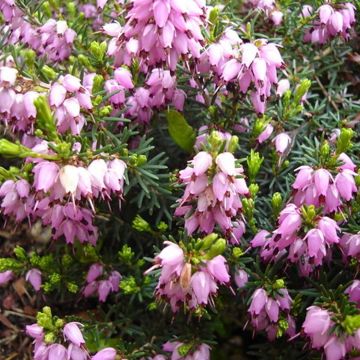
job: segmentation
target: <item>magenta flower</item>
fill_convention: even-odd
[[[335,8],[330,4],[321,5],[317,11],[317,17],[312,24],[312,26],[305,34],[304,41],[309,42],[323,44],[329,40],[337,36],[347,40],[351,37],[351,30],[355,23],[355,6],[349,2],[341,4]],[[312,7],[308,6],[303,8],[302,13],[305,18],[313,14]]]
[[[246,229],[239,215],[242,207],[241,198],[247,195],[249,191],[242,175],[243,171],[242,167],[236,164],[236,160],[232,153],[225,151],[219,154],[214,158],[207,151],[200,151],[184,170],[180,171],[180,181],[186,185],[183,197],[179,201],[179,207],[175,210],[175,215],[185,217],[185,227],[189,235],[193,233],[197,230],[208,234],[212,232],[217,224],[221,230],[228,238],[230,242],[237,243]],[[196,146],[202,146],[200,142]]]
[[[179,310],[180,302],[184,302],[190,309],[194,309],[199,306],[207,305],[217,293],[218,284],[227,284],[231,280],[225,258],[219,255],[209,260],[204,261],[198,266],[193,266],[189,263],[185,263],[185,256],[184,252],[177,244],[167,241],[166,246],[155,258],[155,265],[145,272],[148,273],[156,268],[161,267],[161,273],[156,290],[156,294],[160,297],[169,301],[173,312]]]
[[[277,259],[277,257],[286,255],[291,262],[297,264],[301,274],[307,275],[314,270],[316,266],[321,266],[326,256],[331,256],[331,249],[333,245],[339,243],[340,239],[338,235],[340,228],[334,220],[325,216],[320,216],[316,217],[313,228],[307,230],[306,234],[302,236],[303,219],[304,213],[295,205],[290,203],[281,211],[278,219],[279,223],[278,227],[271,235],[265,230],[260,231],[251,242],[252,247],[261,247],[261,254],[262,258],[268,261]]]
[[[357,187],[355,183],[355,166],[351,160],[346,154],[343,153],[339,155],[338,160],[343,163],[336,169],[337,173],[334,177],[329,170],[322,168],[315,170],[311,167],[307,166],[303,166],[297,169],[298,172],[293,187],[296,190],[294,196],[294,203],[299,206],[305,204],[319,206],[324,205],[324,213],[330,213],[339,209],[344,205],[344,203],[353,199],[355,193],[357,193]]]
[[[142,1],[131,1],[131,8],[127,14],[127,21],[124,27],[107,24],[104,27],[104,31],[112,37],[108,49],[108,54],[115,57],[115,65],[131,65],[132,58],[136,57],[142,59],[142,69],[145,73],[149,67],[153,67],[158,64],[165,65],[172,70],[175,70],[178,59],[182,56],[186,56],[196,58],[200,57],[201,44],[204,39],[201,30],[204,24],[204,18],[205,12],[204,5],[197,1],[191,0],[185,5],[179,1],[159,0],[150,0],[145,7]]]
[[[345,293],[348,294],[349,300],[357,305],[358,308],[360,308],[360,280],[354,280],[350,286],[345,290]]]
[[[97,279],[98,277],[102,275],[103,271],[103,266],[99,264],[94,264],[89,268],[88,273],[86,279],[87,282],[90,283]]]
[[[274,297],[268,295],[266,291],[262,288],[259,288],[253,293],[251,303],[248,310],[251,318],[251,323],[256,331],[261,331],[265,330],[270,341],[274,340],[276,338],[278,327],[278,322],[280,319],[280,315],[283,315],[286,319],[289,326],[285,333],[289,336],[293,336],[295,332],[295,322],[289,314],[291,306],[292,300],[286,288],[278,289]]]
[[[171,359],[182,360],[210,360],[210,350],[211,350],[210,346],[204,343],[203,343],[192,349],[188,352],[186,356],[181,356],[178,351],[179,348],[185,344],[177,341],[173,341],[175,342],[168,342],[164,344],[163,345],[163,350],[167,352],[171,352]],[[151,360],[163,360],[163,358],[161,357],[155,357]]]

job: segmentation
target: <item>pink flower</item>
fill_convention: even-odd
[[[211,275],[221,283],[228,283],[230,280],[230,276],[226,265],[226,261],[224,257],[220,255],[218,255],[212,259],[207,262],[206,265],[207,269]]]
[[[242,177],[243,170],[241,166],[237,165],[233,154],[226,150],[232,136],[227,137],[218,133],[219,138],[223,137],[225,151],[218,154],[213,158],[210,152],[204,151],[200,151],[189,164],[189,166],[180,172],[180,181],[186,185],[183,197],[179,201],[179,206],[175,212],[175,216],[185,216],[185,227],[189,235],[190,235],[198,229],[208,234],[212,232],[217,224],[231,242],[238,242],[245,230],[242,220],[238,215],[236,221],[234,217],[241,211],[242,204],[240,198],[247,195],[249,191],[245,181]],[[198,149],[203,146],[203,142],[198,141]],[[217,166],[214,169],[214,162]]]
[[[33,168],[33,172],[35,176],[34,181],[34,186],[37,191],[42,191],[47,192],[55,183],[58,177],[60,169],[56,163],[48,161],[42,161]]]
[[[26,275],[26,281],[29,281],[35,290],[35,291],[39,291],[41,288],[42,283],[41,272],[40,270],[34,268],[34,269],[29,270]]]
[[[104,348],[95,354],[91,359],[94,360],[115,360],[116,354],[116,350],[112,348]]]
[[[281,155],[286,151],[291,143],[291,139],[289,135],[286,133],[279,133],[274,139],[275,147],[277,152]]]
[[[350,3],[346,3],[344,4],[340,4],[335,8],[330,4],[325,4],[319,7],[317,14],[317,18],[313,21],[311,29],[307,30],[303,39],[308,42],[324,44],[330,39],[336,36],[339,36],[346,40],[350,38],[351,29],[355,22],[355,18],[354,5]],[[308,7],[303,9],[302,13],[305,18],[312,15],[312,7]]]
[[[267,140],[271,135],[273,131],[273,126],[270,124],[269,123],[258,137],[257,140],[258,141],[260,145],[261,144]]]
[[[8,271],[0,272],[0,285],[6,285],[11,279],[12,281],[13,276],[13,272],[10,270],[6,270]]]
[[[304,331],[312,340],[312,341],[316,340],[316,346],[323,346],[326,342],[328,338],[326,334],[329,330],[332,324],[330,315],[328,311],[316,306],[312,306],[307,309],[307,314],[304,322],[302,327]]]
[[[67,351],[65,347],[63,345],[59,344],[52,344],[54,345],[50,345],[48,351],[48,360],[56,360],[63,359],[65,360],[67,357]]]
[[[248,280],[248,276],[247,272],[241,269],[237,270],[234,276],[234,279],[236,284],[240,289],[244,287],[245,287],[246,283],[247,285]]]
[[[65,325],[63,329],[63,333],[65,338],[69,341],[75,345],[79,347],[83,344],[85,344],[85,341],[81,332],[79,328],[80,323],[72,322],[70,322]]]
[[[276,93],[278,96],[282,97],[284,93],[290,89],[290,83],[288,79],[281,79],[278,83]]]
[[[252,297],[252,300],[249,308],[249,312],[254,315],[259,315],[262,310],[265,306],[268,300],[268,298],[265,290],[260,288],[255,291]]]
[[[107,25],[104,26],[106,33],[112,36],[108,49],[108,54],[115,57],[115,65],[125,64],[130,65],[134,57],[141,58],[141,70],[146,72],[148,68],[157,65],[161,67],[165,65],[171,70],[175,70],[177,62],[181,56],[191,56],[195,58],[199,58],[202,47],[201,43],[203,39],[201,29],[204,24],[205,5],[197,1],[193,0],[185,6],[178,1],[152,0],[147,3],[145,11],[143,2],[131,0],[131,7],[126,16],[127,22],[122,30],[119,26],[115,31]]]
[[[109,294],[112,290],[112,285],[110,281],[106,280],[103,280],[99,282],[98,292],[99,296],[99,301],[101,302],[105,302]]]
[[[103,271],[103,266],[99,264],[94,264],[89,268],[88,273],[86,279],[87,282],[90,283],[95,280],[100,276],[102,275]]]
[[[327,360],[340,360],[344,358],[346,354],[346,347],[344,342],[339,339],[335,336],[332,336],[327,342],[324,346],[325,353],[326,357]]]
[[[357,307],[360,308],[360,280],[354,280],[350,286],[345,290],[345,293],[348,294],[349,298],[350,301],[356,303]]]
[[[167,246],[157,255],[156,259],[160,260],[162,266],[166,265],[175,266],[183,263],[184,259],[184,255],[183,251],[177,244],[170,242],[164,242]]]
[[[270,19],[274,24],[275,26],[279,26],[282,22],[283,17],[283,13],[282,12],[278,10],[275,10],[270,13]]]
[[[29,325],[26,326],[26,334],[30,336],[35,339],[42,339],[44,335],[44,333],[43,328],[36,323],[35,324]]]
[[[122,86],[126,89],[133,89],[134,87],[132,80],[132,76],[129,70],[126,69],[121,67],[122,68],[117,68],[114,73],[115,80],[119,83],[118,84]]]
[[[262,288],[259,288],[253,293],[251,303],[248,310],[251,318],[251,323],[255,330],[260,331],[265,329],[269,340],[275,340],[278,328],[278,322],[280,319],[280,314],[287,318],[288,324],[287,336],[292,336],[294,332],[293,320],[289,314],[291,306],[292,300],[288,293],[287,289],[283,288],[278,290],[278,293],[272,296],[268,295],[266,291]]]

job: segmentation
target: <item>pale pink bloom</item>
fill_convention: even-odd
[[[272,125],[270,124],[268,124],[262,132],[257,138],[257,142],[258,140],[259,144],[261,144],[267,140],[271,135],[274,129]]]
[[[207,262],[206,265],[207,269],[211,275],[221,283],[228,283],[230,280],[230,276],[226,265],[226,261],[224,257],[220,255],[218,255],[212,259]]]
[[[327,170],[323,169],[319,169],[314,172],[314,182],[316,190],[320,195],[326,195],[330,181],[330,174]]]
[[[276,94],[281,97],[286,91],[290,89],[290,83],[288,79],[281,79],[278,83],[277,87]]]
[[[235,159],[233,155],[234,154],[232,154],[228,152],[226,152],[219,154],[216,158],[216,163],[221,170],[221,171],[227,175],[232,176],[236,175]]]
[[[69,193],[73,194],[76,192],[79,180],[78,169],[78,168],[72,165],[65,165],[65,166],[61,168],[59,174],[59,178],[60,182],[64,189],[65,193]]]
[[[0,272],[0,285],[6,285],[11,279],[12,281],[13,276],[13,272],[10,270],[6,270],[8,271]]]
[[[194,169],[194,175],[199,176],[203,174],[208,170],[211,165],[213,160],[211,155],[205,151],[201,151],[193,158],[192,162]]]
[[[67,350],[63,345],[59,344],[53,344],[49,346],[48,353],[48,360],[65,360],[67,357]]]
[[[35,190],[39,191],[41,190],[45,192],[49,191],[53,186],[58,177],[60,169],[56,163],[48,161],[42,161],[33,168],[33,172],[35,176],[34,181]]]
[[[34,324],[26,326],[26,334],[30,336],[35,339],[42,339],[44,335],[44,331],[43,328],[36,323],[34,323]]]
[[[291,143],[291,139],[289,135],[286,133],[279,133],[274,139],[275,147],[277,152],[282,155],[288,148],[289,147]]]
[[[35,291],[39,291],[41,288],[42,282],[41,271],[35,268],[30,270],[29,270],[26,275],[25,279],[32,285],[35,290]]]
[[[234,276],[234,279],[236,284],[240,289],[244,287],[247,283],[248,281],[248,276],[247,272],[241,269],[237,270]]]
[[[279,26],[282,22],[283,16],[283,12],[282,12],[278,10],[275,10],[270,13],[270,19],[274,24],[275,26]]]
[[[301,12],[303,17],[307,17],[311,16],[311,15],[313,11],[313,9],[311,5],[304,5]]]
[[[65,325],[63,329],[63,333],[65,338],[69,341],[75,345],[79,347],[83,344],[85,344],[85,341],[81,332],[79,328],[79,324],[81,327],[81,324],[76,322],[70,322]]]
[[[116,350],[112,348],[104,348],[91,357],[92,360],[115,360],[116,356]]]
[[[9,87],[14,85],[17,77],[18,71],[14,68],[3,66],[1,66],[0,69],[0,86],[5,87]]]

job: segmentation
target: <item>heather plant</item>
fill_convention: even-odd
[[[360,359],[360,176],[359,169],[360,72],[359,1],[221,0],[82,0],[66,1],[0,0],[0,358],[46,360],[129,360],[322,359],[331,360]]]

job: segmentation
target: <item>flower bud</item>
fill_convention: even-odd
[[[264,159],[258,152],[254,152],[254,151],[252,148],[249,156],[248,154],[247,161],[249,176],[250,181],[253,182],[255,179],[260,169],[262,163]]]
[[[201,246],[200,249],[205,250],[207,250],[214,242],[214,241],[218,239],[218,235],[214,233],[212,233],[204,237],[200,242]]]
[[[37,119],[36,123],[37,127],[41,130],[48,136],[49,140],[58,140],[58,136],[54,119],[52,115],[50,107],[47,98],[43,96],[39,96],[34,100],[34,104],[36,108],[37,114]]]
[[[301,81],[300,85],[296,88],[294,96],[294,100],[296,104],[298,104],[302,102],[303,98],[309,90],[311,85],[311,81],[307,79],[305,79]]]
[[[189,288],[191,279],[192,272],[192,268],[190,263],[186,263],[183,267],[183,268],[180,275],[180,285],[182,289],[186,291]]]
[[[222,238],[220,238],[212,245],[206,255],[206,258],[210,260],[216,256],[220,255],[225,251],[226,247],[226,240]]]

